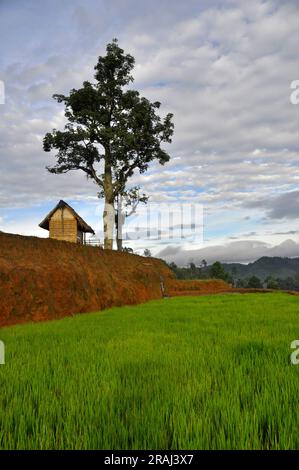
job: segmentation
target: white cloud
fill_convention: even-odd
[[[291,106],[289,99],[291,82],[298,78],[298,6],[296,2],[254,1],[202,2],[200,9],[196,1],[185,2],[173,1],[171,10],[162,2],[149,5],[131,0],[121,2],[111,1],[106,9],[90,0],[83,3],[77,0],[63,10],[64,29],[59,21],[41,31],[30,27],[30,22],[49,12],[47,0],[43,12],[37,9],[23,21],[25,35],[30,33],[30,43],[23,42],[26,53],[20,54],[20,39],[17,35],[8,45],[4,57],[6,65],[2,78],[6,84],[6,104],[0,107],[0,207],[10,207],[34,204],[46,200],[85,198],[96,194],[96,187],[79,174],[56,176],[46,174],[45,165],[54,161],[49,154],[43,153],[41,142],[43,135],[54,127],[62,128],[64,122],[63,109],[50,98],[54,92],[67,92],[93,76],[93,66],[108,40],[118,34],[122,48],[136,57],[135,87],[152,100],[161,100],[163,112],[175,112],[175,133],[173,143],[168,149],[173,158],[164,168],[154,165],[147,175],[135,175],[134,183],[139,184],[156,200],[194,200],[203,204],[214,213],[222,209],[233,222],[235,209],[257,213],[261,220],[270,210],[266,204],[258,204],[252,209],[249,202],[271,200],[273,213],[296,218],[296,206],[290,212],[287,199],[277,196],[296,190],[299,178],[299,150],[298,146],[299,106]],[[23,10],[14,7],[11,11],[3,11],[1,17],[5,22],[5,14],[14,19],[15,24],[22,24]]]
[[[169,262],[174,262],[179,265],[184,266],[191,262],[199,265],[204,258],[209,264],[211,264],[216,261],[225,262],[237,262],[246,263],[254,261],[262,256],[297,257],[299,256],[299,244],[290,239],[288,239],[276,246],[273,246],[261,241],[241,240],[232,242],[222,245],[216,245],[193,250],[185,250],[178,246],[175,247],[171,246],[165,248],[159,252],[158,256]]]

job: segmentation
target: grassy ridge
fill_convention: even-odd
[[[280,449],[299,448],[299,408],[298,404],[299,366],[290,366],[290,342],[299,337],[299,299],[284,293],[239,295],[235,294],[201,297],[171,298],[131,307],[116,308],[95,314],[88,314],[46,323],[30,324],[0,330],[0,338],[6,344],[6,365],[0,367],[0,449],[7,449],[262,449]]]

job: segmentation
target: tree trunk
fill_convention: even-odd
[[[119,238],[117,235],[117,249],[118,251],[122,251],[123,247],[122,242],[122,238]]]
[[[115,215],[114,214],[114,205],[110,202],[105,199],[105,203],[103,216],[104,230],[104,248],[112,250],[113,248],[113,237],[114,219]]]
[[[117,249],[118,251],[122,251],[123,247],[122,240],[122,229],[124,221],[124,215],[122,212],[122,197],[118,194],[117,202],[116,231],[116,235]]]
[[[114,200],[113,195],[113,190],[112,177],[111,166],[109,162],[109,156],[105,163],[104,187],[105,199],[105,203],[103,215],[104,235],[104,248],[112,250],[113,248],[113,232],[115,220]]]

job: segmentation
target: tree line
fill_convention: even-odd
[[[221,279],[232,284],[233,280],[231,274],[226,271],[221,263],[217,261],[210,266],[209,267],[207,261],[203,259],[198,267],[194,264],[196,263],[190,262],[187,267],[181,267],[177,266],[174,262],[169,263],[168,266],[175,274],[178,279],[208,279],[210,278]]]
[[[233,268],[231,272],[227,272],[222,264],[218,260],[208,267],[207,260],[202,260],[198,267],[191,261],[187,267],[179,267],[173,262],[169,263],[168,266],[175,274],[178,279],[220,279],[225,281],[234,287],[241,288],[262,288],[293,291],[299,291],[299,272],[293,277],[290,276],[285,279],[271,276],[266,277],[265,279],[260,279],[257,275],[252,275],[246,278],[238,278],[237,274],[237,270]]]

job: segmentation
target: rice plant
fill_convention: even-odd
[[[299,409],[298,405],[299,367],[290,364],[291,342],[299,337],[299,297],[278,293],[268,294],[230,294],[196,297],[169,298],[136,306],[115,308],[97,313],[83,314],[57,321],[22,325],[0,329],[0,339],[5,343],[5,365],[0,365],[0,449],[299,449]]]

